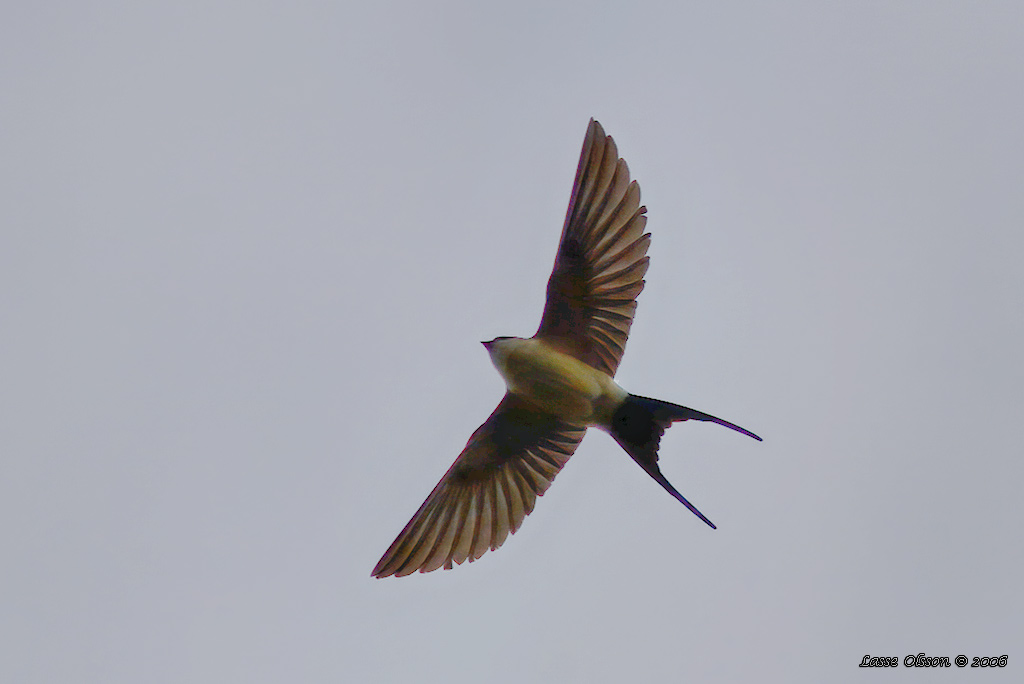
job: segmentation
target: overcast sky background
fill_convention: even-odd
[[[0,679],[6,682],[384,682],[867,681],[881,674],[856,669],[863,655],[1010,656],[988,680],[1019,678],[1024,654],[1021,434],[1024,396],[1024,7],[1018,2],[883,2],[823,3],[13,3],[2,12],[0,44]],[[677,424],[662,441],[665,475],[720,528],[713,532],[657,486],[603,433],[592,431],[522,529],[498,551],[452,571],[372,581],[369,571],[504,392],[480,340],[535,332],[587,121],[595,116],[616,139],[649,208],[651,267],[618,381],[630,391],[690,405],[762,434],[761,444],[711,424]]]

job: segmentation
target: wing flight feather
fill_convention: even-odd
[[[586,429],[537,412],[512,394],[507,394],[487,420],[472,436],[463,451],[375,567],[372,574],[377,577],[408,575],[416,571],[427,572],[479,559],[488,550],[495,550],[517,530],[577,447]]]
[[[650,242],[650,233],[645,234],[646,208],[641,206],[639,185],[629,178],[628,165],[618,155],[615,143],[598,122],[591,120],[584,143],[553,270],[548,283],[546,304],[536,336],[598,369],[614,376],[624,351],[635,309],[635,298],[643,288],[649,259],[646,255]]]

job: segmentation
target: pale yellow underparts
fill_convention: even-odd
[[[540,339],[507,338],[495,340],[489,349],[492,361],[504,379],[509,392],[521,398],[547,413],[555,415],[566,421],[591,426],[606,427],[610,424],[612,415],[628,395],[609,375],[557,350]]]

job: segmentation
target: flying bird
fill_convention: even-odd
[[[710,527],[716,526],[673,487],[658,467],[658,449],[662,435],[672,423],[689,420],[711,421],[761,441],[757,435],[729,422],[690,408],[628,393],[613,380],[622,356],[649,263],[650,233],[645,233],[646,207],[640,205],[640,193],[614,143],[598,122],[591,118],[583,146],[539,328],[533,338],[498,337],[483,344],[507,386],[507,393],[487,420],[472,434],[465,448],[376,565],[372,577],[401,576],[478,560],[488,549],[495,550],[518,528],[576,449],[589,426],[605,430],[658,483]]]

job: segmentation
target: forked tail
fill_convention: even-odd
[[[757,435],[736,425],[702,412],[675,404],[630,394],[613,415],[610,434],[649,475],[693,513],[714,529],[715,525],[674,488],[663,475],[658,466],[658,450],[664,431],[674,423],[691,419],[716,423],[734,430],[762,442]]]

